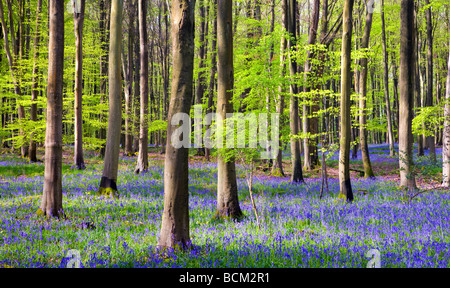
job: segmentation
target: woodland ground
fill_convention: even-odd
[[[102,161],[92,151],[85,154],[87,169],[79,172],[71,164],[73,147],[64,147],[63,188],[63,202],[66,218],[46,220],[36,215],[43,188],[43,163],[30,164],[4,151],[0,158],[0,267],[65,267],[68,261],[67,252],[72,249],[79,249],[83,267],[366,267],[369,260],[365,255],[371,248],[380,250],[382,267],[450,267],[450,192],[439,187],[441,176],[441,149],[437,149],[438,161],[435,165],[426,156],[415,158],[417,178],[421,194],[414,197],[398,188],[398,157],[388,157],[388,145],[370,145],[371,158],[376,179],[364,179],[356,172],[352,172],[352,184],[355,197],[354,203],[346,204],[337,200],[339,185],[337,178],[337,153],[328,158],[329,192],[320,200],[320,170],[305,173],[306,183],[297,185],[289,184],[289,178],[273,177],[263,166],[259,167],[255,183],[256,202],[261,218],[261,228],[257,227],[245,181],[240,177],[238,182],[240,203],[246,218],[239,222],[212,220],[215,211],[217,171],[215,163],[207,163],[201,157],[191,156],[190,169],[190,233],[192,241],[192,248],[186,252],[167,251],[163,253],[156,248],[163,207],[163,156],[152,149],[149,172],[142,175],[133,174],[136,158],[121,156],[118,184],[120,198],[115,200],[95,197],[102,173]],[[351,161],[352,168],[362,170],[361,156]],[[285,170],[289,174],[289,154],[285,153]],[[44,153],[40,150],[40,160]]]

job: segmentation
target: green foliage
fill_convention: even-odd
[[[162,120],[154,120],[156,121],[152,121],[149,125],[149,133],[157,131],[165,131],[167,128],[167,122]]]
[[[413,134],[417,135],[434,136],[434,129],[430,129],[430,127],[437,128],[442,128],[442,124],[444,120],[443,114],[442,113],[443,109],[442,105],[436,105],[436,106],[416,108],[416,116],[413,120],[412,124],[412,128]]]

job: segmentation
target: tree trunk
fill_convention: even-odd
[[[361,66],[360,81],[359,87],[360,89],[360,102],[359,100],[360,116],[359,118],[360,122],[360,141],[365,178],[371,178],[375,176],[372,168],[368,146],[367,135],[367,130],[366,128],[367,124],[366,105],[367,89],[368,67],[368,61],[367,57],[363,57],[360,61]],[[369,13],[367,9],[366,15],[364,31],[361,45],[361,49],[369,49],[369,44],[370,36],[372,25],[372,17],[373,13]],[[367,0],[367,4],[368,6],[371,0]]]
[[[415,71],[414,67],[415,63],[414,50],[414,0],[401,0],[401,31],[400,50],[399,101],[399,155],[400,177],[400,186],[412,189],[416,189],[415,175],[412,169],[413,161],[412,147],[413,143],[412,130],[413,106],[414,102],[414,91]]]
[[[311,170],[318,164],[317,143],[316,139],[318,132],[318,117],[313,114],[318,111],[317,96],[311,96],[307,95],[306,97],[312,99],[314,103],[312,105],[306,104],[303,105],[303,133],[310,133],[307,138],[304,139],[304,170]],[[320,0],[315,0],[314,5],[313,16],[311,17],[311,21],[308,41],[308,45],[314,45],[316,41],[319,22],[320,8]],[[305,76],[304,92],[306,93],[310,92],[314,81],[312,75],[308,75],[312,72],[312,64],[313,52],[308,50],[304,68]]]
[[[122,79],[121,75],[122,23],[123,0],[112,0],[111,4],[110,37],[109,64],[109,113],[106,148],[104,162],[103,175],[101,179],[99,192],[100,194],[116,196],[117,188],[117,180],[119,156],[122,117]]]
[[[208,97],[207,114],[212,113],[213,100],[214,96],[215,80],[217,68],[217,63],[216,59],[217,55],[217,16],[217,0],[213,0],[213,7],[211,11],[212,15],[213,27],[212,35],[211,60],[211,67],[209,84],[208,93]],[[208,161],[210,160],[211,148],[205,148],[205,156]],[[206,131],[209,131],[210,125],[206,125]],[[210,135],[206,135],[206,137],[210,138]]]
[[[300,133],[299,118],[298,91],[297,84],[293,83],[297,72],[297,63],[290,54],[295,51],[296,33],[296,27],[297,23],[296,19],[297,7],[297,0],[288,0],[287,4],[288,26],[288,30],[290,37],[288,42],[289,56],[289,67],[291,80],[290,91],[291,95],[290,104],[290,134],[296,136]],[[300,147],[300,141],[295,138],[291,138],[291,154],[292,168],[291,183],[299,183],[304,182],[302,169]]]
[[[281,5],[282,17],[281,15],[282,23],[282,30],[283,34],[281,38],[280,53],[280,69],[281,73],[280,77],[283,78],[285,77],[286,65],[286,60],[285,53],[287,46],[287,40],[285,36],[288,30],[287,7],[287,0],[282,0]],[[277,168],[279,171],[281,176],[286,177],[283,170],[282,153],[282,149],[283,145],[280,139],[278,154],[275,162],[272,168],[272,173],[276,173]],[[279,102],[276,108],[277,112],[280,116],[280,120],[282,121],[283,117],[282,117],[284,109],[284,85],[279,85]]]
[[[75,44],[76,48],[75,71],[75,105],[74,109],[75,119],[75,134],[74,157],[74,163],[79,170],[85,169],[85,166],[83,154],[83,134],[82,101],[83,89],[82,91],[83,75],[83,29],[85,9],[85,0],[80,0],[80,11],[74,11]]]
[[[108,22],[107,15],[109,11],[110,6],[104,0],[100,0],[99,7],[100,5],[100,31],[102,42],[101,48],[102,54],[100,57],[100,61],[101,73],[100,84],[101,104],[106,100],[107,86],[108,80],[107,82],[108,56],[108,51],[107,42],[109,42],[109,33],[107,30]],[[101,126],[99,134],[99,138],[103,140],[106,139],[106,130]],[[105,142],[100,148],[99,153],[103,159],[105,155],[106,146]],[[100,122],[103,123],[103,114],[100,114]]]
[[[432,16],[431,5],[425,12],[426,17],[427,29],[427,86],[426,107],[433,107],[433,35]],[[430,160],[434,163],[436,162],[435,141],[434,132],[432,136],[427,136],[426,139],[427,145],[429,149],[429,154]],[[425,128],[429,131],[434,131],[432,124]],[[430,4],[430,0],[426,0],[424,4],[428,5]]]
[[[218,0],[217,15],[217,26],[218,64],[217,68],[218,82],[217,109],[217,114],[219,121],[225,121],[228,113],[233,113],[233,108],[231,101],[233,96],[234,80],[233,49],[233,34],[232,27],[233,19],[232,6],[232,0]],[[237,219],[243,215],[239,205],[236,175],[235,159],[226,159],[222,156],[218,156],[218,160],[217,205],[216,217],[229,217]]]
[[[399,97],[398,92],[399,94],[398,88],[399,90],[398,67],[395,52],[392,52],[392,57],[391,57],[393,72],[393,84],[394,104],[394,113],[393,130],[397,129],[398,131],[399,115]],[[397,134],[397,140],[398,138],[398,132]]]
[[[42,0],[38,0],[37,4],[36,15],[36,25],[34,43],[34,54],[32,78],[32,83],[31,100],[32,102],[30,112],[30,117],[31,121],[36,122],[37,120],[37,104],[35,103],[38,99],[39,92],[38,88],[39,84],[38,77],[38,62],[39,58],[40,36],[40,16],[42,8]],[[36,142],[34,140],[34,136],[32,133],[30,136],[29,156],[30,162],[37,162]]]
[[[420,60],[419,56],[420,56],[421,45],[419,41],[419,35],[417,19],[417,11],[419,7],[418,2],[415,8],[415,43],[416,41],[415,50],[415,56],[417,60],[416,62],[415,69],[415,107],[418,108],[422,107],[421,94],[421,85],[419,80],[420,78]],[[423,136],[424,135],[421,134],[417,135],[417,136],[418,156],[423,156],[424,154],[424,143]],[[417,115],[417,112],[414,114]]]
[[[446,99],[444,111],[444,118],[443,149],[442,155],[443,157],[443,181],[442,186],[450,189],[450,101],[450,56],[449,54],[448,63],[448,71],[446,85],[446,92],[445,99]]]
[[[384,6],[384,0],[381,0],[381,12],[382,34],[383,56],[384,77],[385,97],[386,106],[387,128],[390,155],[392,158],[395,154],[394,143],[393,127],[392,122],[392,116],[390,100],[389,91],[389,72],[388,61],[387,44],[385,27]]]
[[[341,127],[340,131],[341,136],[340,141],[339,168],[340,197],[344,198],[349,202],[353,202],[353,196],[350,179],[349,166],[351,130],[351,115],[350,106],[351,102],[350,98],[351,94],[351,74],[352,26],[352,18],[354,0],[345,0],[344,4],[343,17],[342,51],[341,92],[341,103],[340,107]]]
[[[158,245],[162,247],[179,248],[186,248],[190,242],[189,228],[188,175],[188,147],[175,148],[171,143],[172,134],[177,127],[178,129],[178,123],[172,124],[172,117],[178,113],[185,113],[189,115],[190,109],[192,105],[193,91],[192,90],[193,86],[194,50],[195,45],[194,40],[195,30],[194,32],[195,15],[194,17],[195,0],[173,0],[171,8],[172,36],[173,58],[173,72],[171,96],[168,119],[167,140],[164,174],[164,209],[160,237]],[[188,135],[183,135],[183,137],[191,137]]]
[[[44,215],[48,217],[58,217],[63,215],[62,196],[62,124],[63,102],[63,83],[64,61],[64,16],[65,8],[64,1],[50,0],[48,4],[49,8],[49,50],[47,98],[47,117],[45,147],[45,165],[43,195],[38,214]]]
[[[134,156],[133,149],[133,136],[135,131],[133,131],[133,120],[135,116],[132,110],[133,94],[134,71],[136,71],[134,67],[134,56],[133,58],[135,52],[134,47],[135,39],[135,5],[132,3],[136,1],[128,1],[129,24],[128,25],[128,52],[126,62],[122,64],[124,68],[124,73],[126,85],[125,86],[125,125],[124,129],[125,133],[125,140],[124,151],[125,155],[130,156]]]
[[[134,83],[135,81],[134,90],[133,105],[134,111],[132,119],[133,119],[133,131],[132,129],[133,134],[132,141],[133,139],[132,151],[134,156],[139,150],[139,145],[140,123],[140,104],[141,94],[140,81],[140,77],[139,73],[134,73]],[[140,62],[140,41],[139,37],[135,37],[134,52],[134,57],[135,68],[134,66],[135,71],[141,71]],[[136,25],[135,30],[135,35],[139,35],[139,28],[137,23]],[[137,14],[137,8],[135,10],[136,14]]]
[[[203,99],[205,88],[204,66],[206,50],[205,35],[205,31],[207,19],[206,18],[205,7],[208,3],[204,0],[199,0],[200,23],[199,32],[199,45],[200,43],[199,52],[199,66],[198,77],[196,91],[196,98],[195,102],[198,106],[203,104]],[[195,136],[200,147],[196,147],[197,149],[197,155],[204,155],[204,149],[202,143],[202,131],[197,128]],[[199,125],[201,123],[195,123],[195,125]]]
[[[135,169],[135,173],[146,172],[148,169],[148,96],[149,92],[148,79],[148,68],[149,64],[148,55],[148,48],[147,25],[146,26],[147,18],[147,0],[138,0],[139,25],[140,47],[140,66],[141,70],[140,77],[140,122],[139,145],[139,153],[137,161],[137,165]]]

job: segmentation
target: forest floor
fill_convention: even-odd
[[[389,157],[386,145],[370,145],[371,159],[376,178],[366,180],[357,172],[352,172],[352,187],[356,198],[351,205],[338,200],[339,184],[337,177],[337,153],[327,155],[327,170],[329,178],[329,192],[320,198],[321,177],[320,168],[304,172],[305,182],[300,184],[289,183],[289,153],[283,153],[286,178],[271,175],[266,163],[260,163],[255,178],[254,193],[261,224],[258,228],[241,166],[237,164],[239,199],[244,216],[239,222],[215,219],[217,180],[217,165],[191,153],[189,168],[189,192],[191,249],[184,252],[171,251],[162,253],[157,247],[163,206],[163,173],[164,155],[159,154],[159,148],[153,148],[149,155],[150,167],[147,173],[137,175],[133,174],[136,157],[120,156],[118,187],[120,198],[114,199],[95,196],[103,170],[102,159],[92,151],[85,152],[86,170],[77,170],[72,164],[72,147],[64,147],[63,183],[63,203],[65,218],[45,220],[36,214],[42,196],[44,166],[42,162],[32,164],[9,153],[0,153],[0,267],[66,267],[68,260],[67,251],[75,249],[80,252],[83,267],[366,267],[368,259],[364,254],[371,249],[379,249],[383,267],[450,267],[450,192],[439,187],[442,165],[441,149],[437,149],[438,159],[435,164],[426,156],[414,158],[417,183],[421,193],[416,195],[398,188],[398,157]],[[362,170],[361,154],[350,162],[353,169]],[[40,148],[38,158],[43,159],[43,150]]]

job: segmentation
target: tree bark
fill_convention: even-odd
[[[286,59],[285,54],[287,46],[287,40],[285,35],[288,30],[287,7],[287,0],[282,0],[281,5],[282,17],[281,15],[282,29],[283,34],[281,38],[280,53],[280,77],[283,79],[286,73]],[[279,171],[281,176],[286,177],[283,170],[282,153],[282,149],[283,145],[280,139],[279,145],[278,154],[275,162],[272,168],[272,173],[276,173],[277,168]],[[278,98],[279,100],[278,104],[276,108],[277,112],[280,116],[281,122],[283,118],[284,104],[284,85],[280,85],[278,90],[279,94]]]
[[[365,178],[371,178],[375,176],[372,168],[368,146],[367,134],[367,130],[366,128],[367,124],[366,105],[367,89],[368,67],[368,57],[364,57],[360,59],[361,69],[359,81],[360,81],[359,87],[360,89],[360,98],[359,102],[360,114],[359,121],[360,119],[360,141]],[[361,46],[361,49],[369,49],[369,44],[370,36],[372,25],[372,19],[373,13],[369,13],[367,9],[366,15],[365,24]],[[367,4],[368,6],[371,0],[367,0]]]
[[[132,151],[134,156],[139,150],[139,145],[140,123],[140,100],[141,98],[140,77],[139,73],[134,73],[134,81],[135,83],[134,88],[133,107],[134,111],[132,119],[133,119],[133,131],[132,129],[133,134],[132,141],[133,139]],[[135,65],[134,69],[137,71],[141,71],[140,60],[140,41],[139,37],[135,37],[134,52],[134,61]],[[138,24],[136,24],[135,31],[135,35],[139,35],[139,29]],[[137,15],[137,8],[135,12]]]
[[[443,153],[442,151],[443,159],[443,181],[442,186],[450,189],[450,105],[449,100],[450,102],[450,56],[449,54],[448,63],[448,71],[446,85],[446,93],[445,98],[446,102],[444,110],[444,122],[443,145]]]
[[[189,114],[192,103],[193,93],[192,89],[193,87],[194,49],[195,45],[194,40],[195,31],[194,30],[195,16],[194,12],[195,4],[195,0],[173,0],[171,8],[172,36],[173,58],[173,69],[171,99],[169,107],[167,137],[164,174],[164,209],[160,237],[158,245],[162,247],[178,248],[186,248],[190,242],[189,228],[188,175],[188,147],[175,148],[171,143],[172,134],[178,125],[171,125],[172,117],[178,113],[185,113]],[[191,137],[188,135],[183,135],[183,137]]]
[[[78,14],[75,10],[74,13],[74,19],[75,41],[76,50],[75,69],[75,105],[74,109],[75,119],[75,134],[74,157],[74,163],[79,170],[85,169],[85,166],[83,154],[83,137],[82,98],[83,94],[82,90],[83,86],[83,30],[84,19],[85,9],[85,0],[80,0],[80,10]]]
[[[399,93],[398,89],[399,89],[398,68],[395,52],[392,52],[392,57],[391,57],[393,72],[392,70],[393,76],[393,88],[394,100],[394,104],[393,108],[394,112],[393,111],[394,117],[393,126],[393,130],[397,129],[398,131],[399,115],[399,97],[398,93]],[[398,139],[398,132],[397,134],[397,141]]]
[[[415,63],[414,50],[414,0],[401,0],[401,29],[400,56],[399,95],[399,155],[400,177],[400,186],[412,189],[416,189],[415,175],[413,169],[413,160],[412,147],[413,143],[412,128],[413,109],[414,99]]]
[[[135,173],[146,172],[148,169],[148,107],[149,89],[148,78],[149,72],[148,47],[147,24],[146,26],[147,18],[147,0],[138,0],[139,25],[140,47],[140,66],[141,70],[140,77],[140,122],[139,145],[139,151]]]
[[[217,109],[217,114],[219,121],[225,121],[228,113],[233,113],[233,108],[231,101],[233,96],[234,80],[233,49],[233,25],[232,0],[218,0],[217,11],[217,34],[218,56],[218,64],[217,68],[218,82]],[[217,201],[217,208],[216,217],[228,217],[238,219],[243,215],[239,205],[236,175],[235,159],[225,159],[223,156],[219,155],[217,160],[218,164]]]
[[[427,29],[427,84],[426,107],[433,107],[433,35],[432,16],[431,5],[425,12],[426,17]],[[427,136],[426,139],[427,145],[429,149],[429,154],[430,160],[434,163],[436,162],[435,141],[434,132],[432,136]],[[433,131],[433,126],[429,124],[426,130]],[[430,4],[430,0],[426,0],[424,4],[428,5]]]
[[[342,51],[341,72],[341,108],[340,115],[341,119],[340,140],[339,169],[340,197],[344,198],[349,202],[353,202],[353,194],[351,184],[349,168],[351,129],[351,115],[350,106],[351,102],[350,98],[351,94],[351,71],[352,29],[352,16],[354,0],[345,0],[344,4],[343,17]]]
[[[317,143],[318,125],[318,118],[313,114],[318,111],[317,96],[305,96],[311,99],[314,103],[310,105],[308,104],[303,104],[303,133],[310,133],[307,138],[304,139],[304,170],[312,170],[318,163]],[[320,0],[315,0],[313,13],[311,20],[308,42],[308,45],[314,45],[316,41],[319,22],[320,8]],[[313,52],[308,51],[304,69],[305,75],[304,77],[305,81],[303,88],[305,93],[310,92],[314,81],[318,81],[311,74],[312,70],[312,64]]]
[[[293,83],[297,72],[297,63],[291,55],[295,51],[296,33],[296,27],[297,23],[296,19],[297,7],[297,0],[288,0],[287,4],[288,26],[288,30],[290,37],[288,42],[289,56],[289,67],[291,80],[290,89],[291,96],[290,101],[290,134],[297,137],[300,131],[299,120],[298,89],[297,85]],[[295,138],[291,138],[290,144],[291,148],[292,173],[291,178],[291,183],[300,183],[304,182],[302,169],[300,147],[300,141]]]
[[[211,67],[208,92],[208,97],[207,114],[212,113],[213,102],[215,87],[215,80],[217,68],[217,10],[217,0],[213,0],[213,7],[211,11],[212,15],[213,27],[212,36],[211,59]],[[210,160],[211,148],[205,148],[205,156],[208,161]],[[209,131],[210,126],[208,124],[205,131]],[[208,134],[207,137],[211,137]]]
[[[39,58],[40,36],[39,28],[40,26],[40,15],[42,11],[42,0],[38,0],[37,4],[36,15],[36,22],[34,44],[34,55],[32,77],[32,81],[31,100],[32,102],[30,112],[30,117],[31,121],[36,122],[37,120],[37,104],[35,103],[38,99],[39,92],[38,88],[39,84],[38,77],[38,62]],[[32,133],[30,137],[29,153],[28,154],[30,162],[37,162],[37,151],[36,153],[37,146]]]
[[[58,217],[63,215],[62,196],[62,124],[63,102],[63,83],[64,61],[64,1],[50,0],[48,4],[49,8],[49,49],[47,99],[47,119],[45,145],[45,165],[43,195],[38,214],[44,215],[48,217]]]
[[[106,100],[107,86],[108,80],[107,82],[108,58],[108,52],[107,42],[109,42],[109,31],[107,31],[108,24],[109,20],[107,15],[110,9],[109,1],[107,2],[104,0],[100,0],[99,7],[100,5],[100,25],[99,25],[102,43],[101,47],[102,53],[99,60],[100,60],[101,73],[100,84],[101,104]],[[103,140],[106,139],[106,132],[105,128],[101,127],[99,133],[99,138]],[[103,143],[99,150],[99,153],[102,158],[104,158],[106,149],[106,143]],[[99,117],[102,124],[104,121],[103,113]]]
[[[383,56],[384,77],[385,99],[386,106],[387,128],[390,155],[392,158],[395,154],[394,143],[393,127],[392,122],[392,116],[390,100],[389,91],[389,72],[388,59],[386,33],[385,25],[384,8],[384,0],[381,0],[381,12],[382,34]]]
[[[117,196],[117,180],[119,156],[122,117],[122,78],[121,74],[122,24],[123,0],[112,0],[111,5],[110,32],[109,68],[109,113],[106,148],[104,162],[103,175],[100,184],[99,194]]]
[[[200,45],[199,50],[199,66],[198,77],[196,91],[196,104],[199,105],[203,104],[203,99],[205,88],[204,66],[206,50],[205,35],[206,22],[207,22],[205,10],[205,6],[207,5],[205,0],[199,0],[200,23],[199,32],[198,30],[199,36],[199,41]],[[202,133],[201,129],[200,131],[196,131],[196,135],[197,141],[201,146],[197,147],[197,155],[204,155],[205,153],[204,149],[202,146]],[[197,125],[200,123],[194,123]]]
[[[125,128],[124,126],[125,134],[125,147],[124,151],[125,155],[130,156],[134,156],[133,149],[133,137],[134,133],[133,128],[133,120],[134,118],[132,108],[133,93],[134,71],[135,71],[134,64],[134,57],[135,51],[134,47],[135,39],[135,5],[132,3],[136,1],[129,0],[128,3],[128,12],[129,16],[128,33],[128,52],[126,62],[122,64],[124,68],[125,83],[126,81],[124,97],[125,95]]]
[[[417,16],[418,11],[419,7],[419,2],[415,7],[415,43],[416,41],[415,50],[415,56],[417,60],[415,67],[415,107],[418,108],[422,107],[421,94],[421,85],[419,80],[420,78],[420,60],[419,55],[420,57],[421,44],[419,40],[419,36]],[[417,156],[424,156],[424,145],[423,134],[418,134],[416,143],[417,142],[418,149]],[[415,116],[418,114],[416,111]]]

